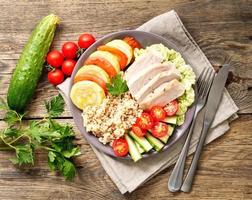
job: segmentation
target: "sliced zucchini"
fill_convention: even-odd
[[[134,132],[130,131],[129,134],[143,149],[147,152],[151,150],[152,149],[152,145],[150,144],[146,138],[137,136]]]
[[[141,154],[145,152],[145,150],[140,146],[138,142],[134,141],[136,146],[138,150]]]
[[[129,147],[129,152],[131,157],[134,161],[135,162],[136,162],[142,158],[142,156],[138,150],[137,147],[134,142],[128,134],[125,134],[125,138],[128,143]]]
[[[163,121],[163,122],[176,125],[177,123],[177,116],[172,116],[170,117],[166,117]]]
[[[147,140],[152,144],[150,145],[154,145],[153,146],[156,151],[160,151],[164,146],[164,144],[156,138],[151,135],[151,134],[147,132],[145,138],[146,136]]]
[[[168,125],[168,130],[167,135],[166,135],[163,137],[159,138],[162,142],[166,144],[169,138],[172,134],[174,130],[174,127],[170,125]]]

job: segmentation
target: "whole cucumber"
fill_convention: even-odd
[[[46,56],[48,52],[53,39],[56,28],[56,26],[59,22],[59,18],[53,14],[49,14],[51,15],[46,16],[37,24],[24,48],[21,54],[12,77],[8,90],[7,98],[8,106],[12,109],[18,112],[24,112],[24,109],[31,99],[33,95],[41,75]]]

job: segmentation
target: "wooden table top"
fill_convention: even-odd
[[[62,20],[54,40],[53,47],[59,49],[63,42],[69,40],[76,40],[79,35],[84,32],[90,32],[99,37],[111,32],[127,29],[134,29],[151,18],[172,9],[177,11],[187,29],[202,49],[214,67],[218,68],[222,63],[230,63],[232,67],[227,87],[231,95],[240,109],[238,119],[231,123],[231,128],[226,134],[206,147],[200,161],[199,169],[194,184],[193,191],[189,194],[173,194],[167,191],[167,181],[173,166],[160,173],[131,194],[122,195],[105,172],[87,142],[81,137],[80,133],[76,130],[78,141],[81,146],[82,154],[76,161],[78,168],[78,177],[72,182],[67,182],[60,176],[51,172],[48,168],[46,155],[42,152],[38,152],[38,158],[34,167],[24,167],[20,169],[13,166],[8,159],[12,153],[0,152],[0,199],[18,199],[108,199],[115,200],[130,199],[252,199],[252,107],[252,43],[252,1],[246,0],[197,1],[177,0],[117,0],[105,1],[96,0],[74,1],[70,0],[58,1],[10,1],[0,0],[0,88],[0,97],[6,97],[7,90],[11,75],[21,51],[35,24],[41,17],[51,13],[60,16]],[[29,113],[26,120],[39,119],[46,113],[42,102],[57,94],[57,90],[47,82],[45,73],[44,73],[33,100],[29,106]],[[59,121],[68,122],[74,125],[70,112],[66,109]],[[0,113],[0,127],[3,127],[3,113]]]

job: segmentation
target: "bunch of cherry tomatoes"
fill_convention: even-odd
[[[78,46],[75,42],[71,41],[65,42],[62,46],[61,51],[55,50],[50,51],[47,56],[46,60],[48,65],[49,65],[50,70],[48,74],[48,80],[51,84],[56,85],[60,84],[64,81],[65,77],[71,76],[71,75],[76,64],[76,60],[78,57],[79,52],[82,52],[90,46],[95,42],[95,38],[91,34],[87,33],[83,33],[85,34],[80,35],[78,41]]]

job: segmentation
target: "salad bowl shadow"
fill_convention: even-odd
[[[109,34],[105,36],[97,41],[92,45],[82,54],[77,63],[71,77],[70,82],[70,88],[72,87],[74,78],[78,70],[82,67],[84,62],[89,56],[92,53],[96,50],[98,46],[102,45],[114,39],[120,39],[129,36],[136,38],[144,48],[153,44],[157,44],[161,43],[165,46],[169,48],[173,49],[178,52],[181,52],[173,43],[162,37],[158,35],[151,33],[142,31],[130,30],[125,30],[127,31],[122,31]],[[127,159],[132,160],[128,154],[126,157],[118,157],[114,154],[113,150],[109,145],[105,145],[99,142],[98,138],[91,133],[87,132],[83,124],[82,111],[79,109],[70,101],[69,104],[72,115],[75,123],[79,130],[84,136],[87,141],[94,147],[100,151],[110,156],[115,157],[119,159]],[[173,145],[186,133],[192,121],[195,109],[195,102],[187,111],[185,115],[185,122],[181,126],[177,126],[166,144],[161,151],[165,151],[169,149]],[[142,155],[144,159],[144,157],[148,157],[159,153],[151,149],[151,151]],[[189,65],[190,63],[186,59],[185,60]],[[196,87],[194,87],[195,93],[196,95]],[[67,96],[70,97],[70,92]]]

